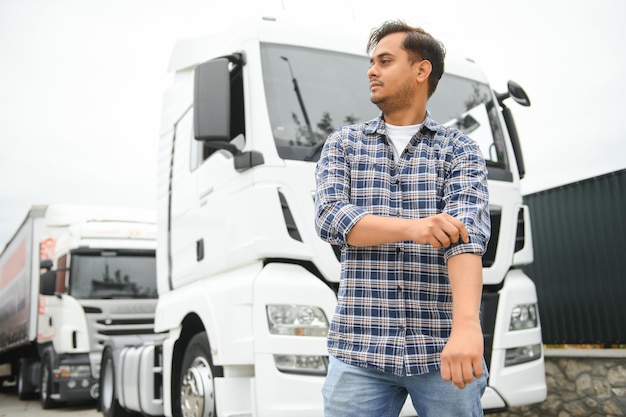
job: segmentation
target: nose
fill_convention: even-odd
[[[372,64],[369,68],[367,72],[367,75],[368,79],[376,78],[378,74],[378,72],[377,68],[375,64]]]

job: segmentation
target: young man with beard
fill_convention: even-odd
[[[340,285],[337,305],[328,335],[329,371],[323,388],[325,415],[329,417],[368,417],[397,416],[409,394],[420,417],[483,416],[480,400],[485,388],[487,373],[483,358],[483,338],[479,316],[482,286],[482,258],[490,235],[486,165],[477,144],[459,130],[439,124],[429,116],[427,103],[444,71],[445,50],[442,44],[421,28],[412,27],[401,21],[389,21],[372,31],[367,47],[372,60],[368,73],[371,100],[381,111],[379,117],[368,122],[343,127],[331,134],[326,142],[316,169],[316,228],[321,238],[342,248]]]

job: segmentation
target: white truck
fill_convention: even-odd
[[[379,112],[369,100],[366,72],[370,61],[364,52],[369,30],[286,18],[265,17],[252,21],[239,21],[222,31],[217,29],[204,38],[183,40],[176,44],[169,64],[175,78],[164,96],[160,141],[157,208],[158,226],[157,275],[159,295],[154,326],[161,336],[145,343],[111,339],[103,352],[100,405],[103,415],[119,417],[137,412],[153,416],[288,417],[323,416],[321,390],[328,362],[325,336],[336,304],[340,267],[337,249],[319,239],[314,228],[315,165],[327,134],[340,124],[374,118]],[[520,181],[523,164],[511,112],[502,102],[510,97],[524,105],[530,104],[523,90],[511,81],[507,93],[495,94],[478,66],[471,61],[448,58],[447,70],[428,106],[435,120],[459,125],[480,143],[489,165],[490,207],[493,233],[485,258],[482,312],[486,360],[490,368],[489,384],[482,401],[488,411],[544,401],[546,394],[542,342],[535,286],[519,267],[533,260],[528,208],[521,204]],[[416,415],[408,401],[402,415]]]
[[[0,381],[16,380],[19,397],[25,399],[39,393],[43,408],[49,408],[67,401],[85,401],[97,398],[101,350],[108,337],[123,334],[153,334],[157,293],[156,278],[156,214],[154,210],[60,205],[32,206],[21,226],[7,244],[0,257]]]

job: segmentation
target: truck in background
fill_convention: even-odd
[[[160,139],[157,216],[158,220],[157,276],[159,293],[154,328],[162,335],[143,344],[109,339],[102,358],[100,409],[106,417],[121,417],[137,412],[153,416],[323,416],[321,389],[327,369],[326,334],[337,300],[340,266],[338,249],[320,240],[314,229],[315,165],[328,133],[341,124],[374,118],[379,112],[369,100],[366,73],[370,60],[364,53],[368,29],[321,23],[310,17],[302,21],[280,16],[238,22],[203,38],[179,41],[173,52],[169,69],[175,72],[172,87],[165,92]],[[524,166],[511,111],[503,104],[509,97],[523,105],[531,104],[522,88],[510,81],[507,92],[496,95],[479,66],[468,60],[448,57],[447,70],[428,106],[435,120],[459,126],[479,143],[488,163],[492,236],[484,261],[482,313],[486,360],[490,370],[489,385],[482,399],[486,412],[539,402],[546,398],[543,352],[535,286],[519,267],[532,261],[532,240],[528,209],[523,203],[519,185]],[[408,401],[402,415],[416,415]]]
[[[153,334],[157,293],[156,284],[156,215],[154,210],[62,205],[32,206],[21,225],[4,249],[0,258],[0,381],[15,380],[19,397],[24,400],[38,392],[44,409],[66,401],[83,401],[97,399],[101,350],[107,338],[121,334]]]

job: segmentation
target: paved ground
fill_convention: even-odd
[[[14,387],[6,387],[0,387],[0,417],[58,417],[62,416],[79,417],[102,417],[102,414],[95,410],[95,403],[74,404],[49,410],[42,409],[38,399],[34,399],[25,401],[21,401],[18,397]]]

